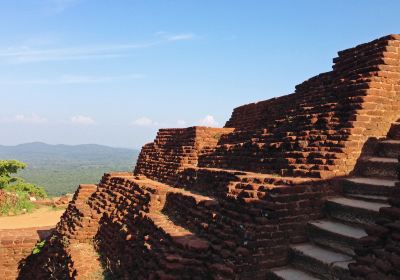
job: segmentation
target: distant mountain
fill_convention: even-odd
[[[104,172],[113,171],[131,171],[136,163],[139,151],[134,149],[116,148],[94,144],[74,145],[51,145],[39,142],[34,142],[12,146],[4,146],[0,145],[0,159],[16,159],[24,162],[28,164],[28,168],[18,175],[29,181],[44,186],[50,195],[58,195],[68,192],[73,192],[79,183],[97,183]]]
[[[63,164],[67,163],[80,165],[84,162],[92,163],[97,165],[105,163],[109,164],[112,161],[122,162],[132,164],[136,158],[139,150],[120,148],[116,148],[94,144],[74,145],[51,145],[39,142],[34,142],[12,146],[4,146],[0,145],[0,158],[9,159],[13,158],[33,164],[46,165]]]

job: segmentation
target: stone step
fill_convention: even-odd
[[[205,225],[214,219],[212,217],[219,207],[219,203],[217,199],[211,197],[198,194],[182,188],[177,188],[145,178],[140,180],[134,180],[143,188],[148,190],[152,193],[150,205],[151,205],[151,212],[158,212],[163,214],[177,226],[179,226],[199,235],[206,231]]]
[[[209,233],[208,230],[208,226],[213,220],[213,216],[219,212],[219,205],[217,201],[211,200],[199,201],[195,201],[192,197],[178,193],[170,193],[166,196],[166,200],[162,210],[162,212],[166,215],[177,224],[192,231],[197,234],[201,235]]]
[[[387,157],[392,158],[398,158],[400,155],[400,140],[397,140],[390,139],[382,141],[378,144],[378,148],[377,152],[379,156]]]
[[[101,263],[100,256],[98,252],[95,249],[92,244],[86,243],[77,243],[75,244],[71,244],[68,248],[68,252],[71,259],[72,264],[72,268],[75,274],[74,279],[80,280],[91,279],[103,279],[105,272]]]
[[[332,220],[317,220],[319,221],[309,222],[307,228],[307,229],[310,240],[314,243],[333,250],[337,252],[343,253],[351,256],[354,255],[354,249],[357,244],[359,239],[363,237],[367,236],[366,232],[361,228],[357,226],[352,226],[348,225]]]
[[[177,222],[176,217],[170,216],[169,208],[178,202],[189,205],[186,209],[178,208],[185,218],[197,211],[198,212],[205,208],[212,209],[218,205],[218,201],[210,197],[191,192],[182,188],[176,188],[144,177],[140,179],[129,179],[139,185],[142,189],[150,192],[151,194],[149,213],[144,215],[151,220],[155,226],[167,234],[174,242],[179,247],[190,250],[205,251],[209,248],[210,244],[208,241],[198,236],[187,223]],[[208,214],[202,212],[197,215]]]
[[[146,217],[150,219],[158,229],[166,233],[177,246],[187,250],[206,251],[209,249],[210,245],[208,241],[200,238],[190,231],[176,224],[172,221],[165,215],[159,212],[155,212],[151,213],[147,213]]]
[[[265,279],[272,280],[319,280],[322,278],[318,278],[312,275],[301,270],[295,268],[291,266],[286,266],[284,267],[280,267],[272,269],[268,272]]]
[[[342,221],[350,223],[354,223],[358,225],[365,225],[374,224],[379,214],[379,209],[382,207],[389,207],[389,204],[384,203],[372,202],[357,199],[353,199],[344,197],[338,197],[334,198],[327,199],[326,204],[326,208],[329,215],[334,218]]]
[[[324,279],[334,280],[337,279],[347,279],[349,276],[348,264],[354,259],[349,256],[329,250],[323,248],[319,246],[308,243],[304,244],[295,245],[291,247],[291,262],[292,266],[319,276]]]
[[[368,177],[352,177],[343,179],[342,183],[345,194],[352,194],[373,195],[390,196],[395,185],[397,181],[394,179],[387,179]]]
[[[357,168],[357,172],[363,176],[369,177],[390,178],[397,179],[397,170],[399,162],[397,158],[381,157],[368,157],[366,158],[362,158],[359,163]]]
[[[389,198],[387,196],[375,195],[354,194],[353,194],[345,194],[345,196],[352,199],[356,199],[365,201],[370,202],[387,203]]]

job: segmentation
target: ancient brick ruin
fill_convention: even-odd
[[[376,279],[400,279],[400,209],[397,173],[400,146],[400,35],[390,35],[341,52],[334,60],[333,70],[316,76],[297,86],[293,94],[236,108],[224,128],[193,127],[182,129],[161,129],[153,142],[144,146],[133,173],[106,173],[97,185],[81,185],[42,252],[28,257],[20,262],[19,279],[50,279],[48,275],[57,275],[63,279],[91,279],[100,273],[112,279]]]

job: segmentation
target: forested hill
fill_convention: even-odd
[[[28,168],[18,174],[28,181],[43,186],[48,191],[49,195],[58,195],[69,192],[73,192],[79,183],[97,183],[104,172],[113,171],[125,171],[132,170],[136,161],[139,151],[131,149],[109,147],[100,145],[90,144],[72,146],[68,145],[51,145],[37,142],[13,146],[0,146],[0,159],[16,159],[24,162],[28,164]]]

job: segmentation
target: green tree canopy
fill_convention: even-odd
[[[0,188],[4,188],[5,187],[11,183],[18,181],[19,178],[13,177],[12,178],[11,174],[14,174],[18,172],[18,170],[26,168],[26,164],[22,162],[15,160],[0,160]]]
[[[25,163],[15,160],[0,160],[0,188],[8,191],[21,192],[27,193],[41,198],[48,197],[44,189],[33,184],[25,182],[22,178],[12,176],[12,174],[16,174],[19,170],[26,168],[27,165]]]

